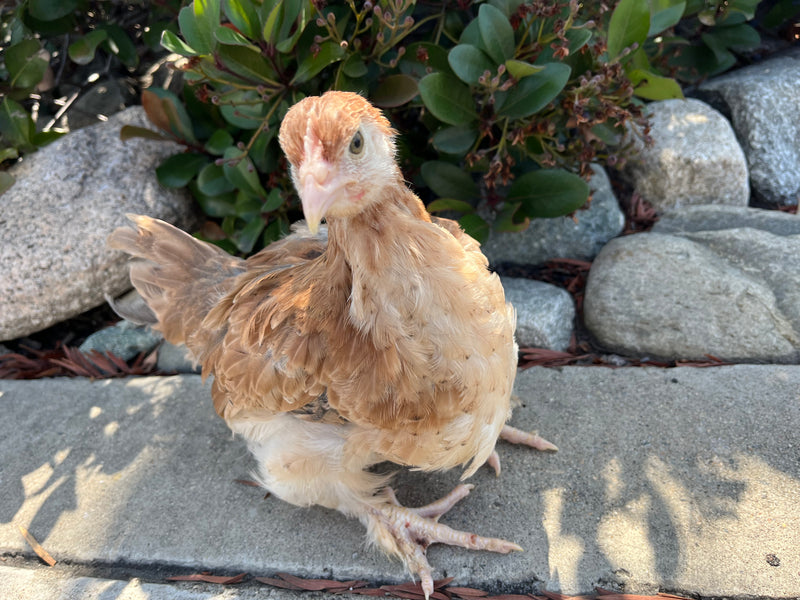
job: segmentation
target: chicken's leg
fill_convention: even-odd
[[[279,498],[299,506],[322,505],[359,519],[368,529],[368,538],[388,554],[400,558],[412,574],[419,576],[426,597],[433,592],[432,570],[425,556],[428,545],[438,543],[503,553],[521,549],[518,545],[504,540],[484,537],[454,529],[438,523],[438,519],[469,493],[473,486],[461,484],[443,498],[419,508],[407,508],[399,504],[391,488],[385,487],[389,477],[365,470],[376,461],[369,453],[347,451],[347,440],[355,428],[340,425],[305,420],[290,414],[273,416],[265,415],[258,421],[252,417],[229,421],[231,428],[245,437],[259,467],[256,477],[261,484]]]
[[[530,433],[505,424],[498,437],[510,443],[525,445],[537,450],[544,451],[557,451],[558,449],[555,445],[534,433]],[[485,463],[495,471],[495,475],[499,476],[501,472],[501,467],[499,455],[495,449]]]
[[[419,576],[426,599],[433,593],[433,582],[432,571],[426,557],[426,550],[431,544],[439,543],[478,550],[485,550],[502,553],[523,550],[516,544],[500,539],[483,537],[469,532],[459,531],[438,523],[438,519],[455,505],[459,501],[468,495],[473,486],[468,484],[460,484],[444,497],[420,508],[407,508],[398,503],[391,487],[384,490],[385,502],[369,509],[366,522],[371,538],[376,541],[389,553],[401,558],[409,570]]]

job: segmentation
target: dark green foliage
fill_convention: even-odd
[[[201,234],[231,251],[247,254],[287,233],[289,223],[301,216],[276,135],[287,108],[301,98],[334,89],[360,92],[384,110],[399,131],[401,168],[432,211],[455,216],[480,241],[490,231],[481,202],[494,214],[493,228],[502,232],[523,230],[531,219],[566,215],[582,207],[588,196],[589,162],[618,165],[625,159],[624,132],[628,121],[641,121],[642,101],[682,97],[681,85],[726,70],[761,39],[753,24],[776,30],[800,13],[799,0],[769,0],[755,21],[759,0],[619,0],[611,12],[599,1],[555,0],[434,0],[422,3],[405,0],[323,2],[319,0],[141,0],[135,5],[149,20],[132,24],[118,11],[127,4],[92,0],[20,0],[0,7],[4,52],[0,61],[0,161],[12,161],[59,135],[57,131],[38,132],[29,110],[55,70],[92,63],[100,56],[132,71],[147,48],[162,48],[184,57],[177,64],[186,84],[181,95],[152,87],[142,94],[142,104],[159,132],[126,126],[121,136],[174,140],[185,146],[185,152],[167,159],[156,172],[162,185],[189,188],[210,218]],[[14,182],[0,170],[0,193]]]
[[[444,1],[416,5],[411,0],[325,4],[310,1],[198,0],[180,9],[178,35],[166,31],[161,42],[167,49],[186,57],[179,65],[194,96],[186,105],[190,122],[203,125],[205,133],[185,131],[177,97],[142,98],[151,120],[168,136],[187,145],[187,158],[171,161],[158,171],[164,185],[176,185],[191,176],[190,187],[208,214],[222,220],[215,234],[245,253],[275,239],[300,213],[275,134],[288,107],[303,97],[332,89],[360,91],[381,107],[402,133],[401,162],[408,179],[414,182],[431,210],[462,214],[461,223],[477,239],[484,239],[490,227],[474,209],[485,200],[496,214],[495,229],[514,231],[526,226],[530,218],[565,215],[581,207],[588,198],[588,162],[613,159],[627,120],[640,118],[629,79],[617,60],[608,61],[602,32],[578,15],[578,2],[464,2],[455,7]],[[550,196],[530,187],[552,181],[561,187]],[[195,155],[199,150],[210,156],[205,164]],[[510,189],[517,195],[512,202],[505,199]]]
[[[172,23],[169,14],[180,7],[180,0],[154,0],[148,10],[148,0],[142,0],[135,6],[99,0],[15,0],[0,3],[0,43],[3,49],[0,61],[0,163],[14,161],[22,154],[34,151],[64,133],[52,127],[39,132],[30,112],[40,112],[45,96],[51,95],[69,71],[90,64],[98,57],[104,57],[106,73],[116,65],[128,72],[138,67],[142,45],[161,52],[159,44],[161,32]],[[0,170],[0,195],[14,184],[13,176]],[[143,25],[140,20],[144,15],[149,20]]]

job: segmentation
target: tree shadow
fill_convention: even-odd
[[[596,585],[637,593],[668,591],[715,596],[791,596],[800,566],[795,547],[800,539],[800,448],[795,441],[800,415],[800,369],[787,367],[783,378],[768,369],[710,370],[700,380],[686,369],[635,369],[620,377],[607,370],[585,368],[533,369],[520,374],[517,390],[524,403],[511,419],[514,426],[539,432],[560,447],[558,454],[542,453],[500,442],[503,473],[499,479],[485,466],[470,480],[477,488],[441,519],[451,527],[518,542],[526,551],[505,556],[436,546],[428,552],[437,577],[454,576],[458,584],[500,591],[559,591],[570,594],[590,592]],[[10,435],[0,440],[0,484],[0,546],[17,535],[16,524],[25,526],[55,557],[68,556],[74,561],[117,563],[270,575],[280,570],[303,576],[398,582],[410,579],[402,566],[364,547],[364,530],[358,522],[326,509],[295,507],[233,482],[254,467],[242,442],[236,441],[211,409],[208,390],[195,378],[135,378],[123,382],[93,382],[92,398],[81,397],[86,386],[64,380],[57,390],[31,382],[1,396]],[[400,470],[393,483],[401,503],[417,507],[448,493],[461,473],[416,473]],[[746,376],[764,396],[746,399],[736,382]],[[766,561],[767,554],[780,559],[779,568]]]

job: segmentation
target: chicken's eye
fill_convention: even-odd
[[[351,140],[349,148],[350,153],[356,155],[360,154],[363,150],[364,146],[364,142],[363,137],[360,131],[358,131]]]

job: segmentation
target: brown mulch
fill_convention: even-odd
[[[139,355],[129,363],[110,353],[101,353],[95,350],[85,354],[75,347],[69,347],[58,343],[54,349],[40,350],[21,345],[20,351],[0,355],[0,379],[33,379],[53,377],[87,377],[95,379],[110,378],[153,374],[157,372],[157,356],[155,352]]]
[[[424,594],[419,582],[370,587],[368,582],[361,580],[340,581],[329,579],[306,579],[286,573],[278,573],[273,577],[252,577],[254,581],[273,587],[296,591],[306,591],[336,593],[347,593],[368,596],[375,596],[416,600],[424,600]],[[540,591],[536,593],[527,593],[491,594],[485,590],[469,587],[448,585],[454,580],[451,576],[434,582],[434,591],[430,597],[435,600],[623,600],[690,600],[681,596],[663,593],[652,596],[629,594],[598,588],[591,595],[570,596],[554,592]],[[243,573],[233,576],[215,576],[207,572],[194,574],[168,577],[167,581],[198,581],[228,585],[238,584],[246,580],[247,574]]]

